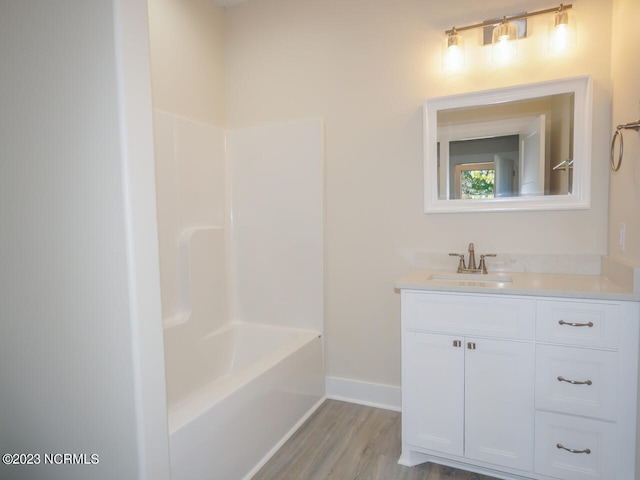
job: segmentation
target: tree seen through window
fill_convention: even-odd
[[[494,198],[495,186],[495,169],[462,169],[460,172],[460,199],[471,199]]]

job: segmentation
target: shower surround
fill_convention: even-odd
[[[230,131],[157,111],[154,115],[159,236],[172,478],[250,478],[324,399],[323,318],[323,124],[318,119]]]

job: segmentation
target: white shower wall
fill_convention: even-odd
[[[312,329],[322,332],[324,322],[323,301],[323,125],[321,120],[308,120],[268,126],[234,130],[227,133],[227,153],[231,170],[232,252],[232,283],[234,318],[243,321],[257,321],[274,325]]]
[[[225,145],[225,131],[216,127],[162,112],[154,111],[154,139],[161,281],[163,317],[165,324],[179,323],[192,315],[194,305],[201,308],[197,309],[198,317],[205,323],[198,330],[213,330],[228,320],[228,295],[226,214],[227,204]]]
[[[323,126],[320,120],[299,121],[278,125],[230,131],[162,112],[156,111],[154,115],[157,196],[163,317],[166,326],[192,319],[188,330],[197,336],[220,327],[228,321],[246,321],[323,331]]]

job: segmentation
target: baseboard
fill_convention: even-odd
[[[333,377],[326,377],[326,396],[330,399],[338,400],[396,411],[401,411],[401,388],[392,386],[359,381]]]

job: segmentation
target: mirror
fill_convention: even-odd
[[[424,108],[425,120],[425,213],[513,210],[575,209],[589,207],[591,156],[591,78],[580,77],[425,100]]]

